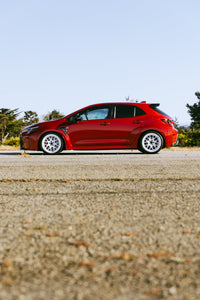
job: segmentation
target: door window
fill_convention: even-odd
[[[119,104],[120,105],[116,105],[116,118],[131,118],[137,116],[145,115],[146,114],[142,109],[138,107],[133,105]]]
[[[129,118],[134,117],[134,106],[132,105],[128,105],[118,104],[120,105],[116,105],[116,118]]]
[[[108,118],[109,110],[109,108],[97,108],[99,109],[95,109],[87,112],[87,119],[90,120],[106,119]]]
[[[105,106],[103,107],[97,107],[90,109],[83,111],[85,112],[80,113],[79,117],[81,121],[88,120],[94,120],[107,119],[111,117],[111,108],[107,106],[105,108]]]

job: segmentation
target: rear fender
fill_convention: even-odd
[[[137,148],[139,148],[140,141],[144,134],[148,133],[149,132],[154,132],[159,134],[162,138],[162,148],[165,148],[166,146],[166,141],[164,135],[163,136],[162,132],[159,131],[154,129],[147,129],[149,130],[144,130],[140,135],[137,142]]]
[[[138,148],[139,142],[142,135],[147,132],[153,131],[158,133],[162,136],[163,140],[163,148],[166,147],[166,142],[164,132],[162,130],[158,131],[157,128],[151,127],[147,128],[146,125],[144,129],[144,127],[139,127],[134,129],[130,134],[130,140],[131,144],[135,149]]]

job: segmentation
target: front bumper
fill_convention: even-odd
[[[37,138],[36,140],[33,135],[29,136],[24,136],[23,133],[20,137],[20,149],[23,150],[38,150]]]
[[[22,137],[20,135],[20,150],[25,150],[24,143]]]

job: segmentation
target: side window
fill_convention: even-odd
[[[116,106],[116,118],[129,118],[134,117],[135,113],[134,112],[134,108],[136,108],[132,105],[121,104],[117,105]]]
[[[109,109],[108,107],[106,108],[98,108],[88,111],[87,110],[86,117],[87,115],[87,120],[92,120],[107,119],[109,116]]]
[[[78,114],[77,114],[79,122],[80,121],[95,120],[106,119],[111,118],[111,106],[100,106],[90,109],[84,110]]]
[[[142,110],[142,109],[136,106],[135,108],[136,108],[135,116],[139,116],[147,114]]]
[[[87,120],[86,111],[82,112],[84,113],[79,114],[78,113],[79,117],[78,119],[81,121]]]

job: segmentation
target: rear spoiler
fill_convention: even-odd
[[[150,104],[149,107],[153,108],[153,109],[159,106],[161,104],[159,103],[152,103],[154,104]]]

